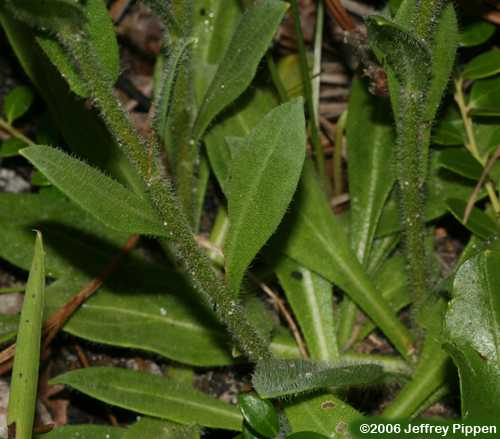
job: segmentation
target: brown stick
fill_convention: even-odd
[[[340,0],[326,0],[326,5],[329,12],[337,22],[342,28],[344,30],[348,32],[353,31],[356,27],[351,17],[347,11],[341,3]]]

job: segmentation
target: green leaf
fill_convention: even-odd
[[[247,90],[227,111],[223,112],[218,119],[216,124],[208,130],[204,137],[204,141],[212,170],[217,178],[222,190],[227,198],[231,159],[231,155],[229,147],[226,142],[226,137],[246,137],[251,131],[261,120],[269,112],[277,105],[277,100],[273,94],[269,89],[261,87],[251,88]]]
[[[144,439],[200,439],[199,430],[195,427],[189,427],[183,426],[155,418],[143,417],[138,421],[126,430],[121,439],[135,439],[139,438]]]
[[[490,50],[491,51],[484,52],[469,61],[464,68],[462,75],[465,79],[474,80],[493,76],[500,72],[500,50],[495,48]]]
[[[135,266],[129,262],[116,276],[127,276],[127,270],[137,276],[149,278],[148,282],[139,282],[129,275],[120,281],[116,281],[99,290],[70,320],[63,329],[67,332],[94,342],[152,352],[185,364],[204,367],[227,365],[233,362],[228,338],[224,330],[217,323],[210,310],[200,305],[200,300],[185,284],[179,276],[174,273],[163,270]],[[53,283],[48,289],[48,310],[54,311],[65,303],[91,279],[73,280],[65,277]]]
[[[8,410],[8,425],[15,424],[16,438],[31,438],[34,425],[35,413],[37,398],[38,377],[45,293],[45,276],[43,244],[41,234],[37,231],[33,260],[26,288],[17,337]]]
[[[109,76],[114,83],[119,77],[120,63],[118,45],[112,21],[105,4],[102,0],[88,0],[82,4],[86,20],[83,30],[94,48],[104,70],[105,74]],[[36,38],[36,40],[52,63],[55,65],[61,74],[68,82],[73,92],[82,97],[89,97],[89,92],[85,83],[80,77],[74,62],[57,40],[47,35],[42,34]]]
[[[264,398],[272,398],[292,395],[327,387],[341,387],[371,384],[381,379],[384,375],[383,368],[376,364],[337,363],[333,366],[326,363],[313,362],[304,360],[287,360],[273,359],[263,361],[258,363],[252,379],[253,386],[260,396]]]
[[[461,30],[459,42],[460,46],[465,47],[471,47],[480,45],[488,41],[492,37],[496,30],[495,25],[479,18],[473,18],[463,24]]]
[[[19,150],[27,146],[25,143],[19,139],[13,137],[3,141],[0,148],[0,158],[4,158],[16,156],[19,154]]]
[[[95,425],[67,425],[69,426],[58,427],[48,433],[36,436],[37,439],[122,439],[125,431],[123,428],[105,426]]]
[[[19,321],[19,315],[0,314],[0,344],[3,344],[13,339],[17,333]]]
[[[283,252],[296,261],[342,288],[383,331],[403,356],[408,356],[413,348],[410,334],[393,312],[377,290],[351,249],[346,231],[337,217],[333,215],[328,202],[321,189],[310,162],[306,162],[303,174],[286,227],[283,228],[276,240],[283,240]]]
[[[333,363],[338,360],[339,356],[335,331],[335,324],[333,312],[333,305],[332,284],[319,275],[303,267],[292,259],[282,254],[276,266],[276,274],[290,304],[303,334],[312,359]]]
[[[245,271],[252,260],[276,229],[285,213],[295,191],[301,172],[305,155],[306,134],[302,100],[298,99],[282,105],[271,111],[251,132],[248,137],[235,146],[231,166],[231,176],[228,189],[228,211],[230,226],[225,246],[227,282],[230,288],[237,294]]]
[[[279,422],[278,415],[274,407],[269,401],[263,400],[252,394],[243,394],[239,396],[239,404],[241,412],[245,420],[250,426],[254,430],[261,435],[267,438],[275,438],[279,431]]]
[[[361,81],[357,80],[353,84],[348,110],[348,116],[346,129],[347,133],[349,188],[351,203],[351,241],[360,262],[364,264],[368,261],[376,230],[385,202],[395,182],[395,176],[388,165],[393,158],[393,151],[395,140],[395,133],[392,128],[392,121],[390,115],[390,109],[385,102],[372,96]]]
[[[206,93],[193,129],[193,135],[195,139],[201,138],[207,127],[217,114],[233,101],[247,88],[254,76],[259,62],[267,49],[287,8],[286,3],[276,0],[265,0],[252,6],[242,17],[234,32],[231,41]]]
[[[455,276],[453,297],[445,317],[445,332],[446,342],[445,346],[459,370],[462,405],[462,416],[466,419],[480,420],[486,417],[498,418],[500,411],[500,401],[496,396],[500,391],[500,360],[499,356],[500,308],[500,280],[498,268],[500,264],[500,250],[497,240],[491,249],[486,250],[466,261],[460,268]]]
[[[34,99],[34,95],[32,91],[29,87],[25,86],[17,86],[6,95],[4,101],[4,112],[6,116],[8,124],[11,124],[17,119],[24,115],[28,111],[32,104]]]
[[[483,80],[475,81],[472,87],[470,94],[469,107],[473,115],[492,116],[500,116],[500,78],[492,78]]]
[[[485,239],[491,238],[491,236],[498,234],[499,230],[497,223],[491,218],[478,208],[473,208],[466,224],[463,223],[463,219],[467,203],[464,201],[456,199],[450,199],[446,202],[449,210],[457,220],[473,233],[479,237]]]
[[[443,150],[442,150],[438,160],[438,165],[464,177],[474,180],[479,180],[483,172],[483,168],[479,162],[464,148],[448,148]]]
[[[130,233],[140,233],[164,236],[168,236],[168,232],[160,222],[156,214],[146,201],[117,182],[106,176],[98,170],[72,157],[57,149],[45,146],[33,146],[22,150],[21,154],[33,163],[51,182],[76,203],[89,212],[109,227]]]
[[[294,432],[311,431],[331,437],[334,432],[336,438],[347,439],[352,436],[350,436],[348,425],[353,421],[363,416],[360,413],[337,397],[332,394],[323,394],[314,396],[307,396],[292,400],[285,405],[285,413]]]
[[[203,394],[184,382],[169,379],[151,374],[138,372],[126,369],[107,367],[92,367],[69,372],[52,379],[51,383],[68,385],[88,395],[107,403],[143,414],[184,424],[192,425],[196,424],[207,427],[241,431],[242,418],[237,408],[221,401]]]

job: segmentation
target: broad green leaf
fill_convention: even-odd
[[[497,418],[500,413],[500,401],[496,396],[500,391],[500,360],[499,356],[500,314],[500,280],[499,276],[500,252],[497,241],[493,247],[469,259],[459,269],[455,277],[453,297],[445,317],[445,346],[459,370],[462,406],[462,416],[467,419],[477,420],[489,417]]]
[[[334,216],[320,186],[310,162],[306,162],[302,178],[294,201],[292,210],[286,225],[276,239],[286,241],[282,243],[284,253],[304,266],[318,273],[334,284],[340,286],[350,297],[383,331],[403,356],[407,356],[412,349],[411,336],[393,312],[377,290],[351,249],[347,234],[338,218]]]
[[[60,131],[70,150],[74,153],[89,160],[96,166],[104,170],[139,193],[142,191],[142,185],[135,171],[115,142],[96,111],[89,111],[84,100],[78,98],[69,90],[69,86],[48,59],[36,42],[35,33],[30,27],[18,21],[7,11],[0,7],[0,21],[11,46],[23,69],[36,87],[38,93],[44,100],[49,110],[51,118]]]
[[[139,438],[144,439],[200,439],[199,430],[195,427],[189,427],[183,426],[162,420],[148,417],[143,417],[125,431],[121,439],[135,439]]]
[[[254,76],[259,62],[267,49],[287,8],[286,3],[276,0],[264,0],[248,9],[236,27],[235,31],[203,100],[193,131],[193,137],[199,140],[215,116],[240,95],[247,88]]]
[[[30,439],[33,431],[37,398],[38,378],[45,292],[45,276],[43,244],[41,234],[37,231],[33,260],[26,288],[16,343],[16,350],[13,367],[7,421],[8,425],[15,424],[16,438],[23,439]]]
[[[128,269],[137,276],[150,278],[149,282],[139,282],[129,275],[128,281],[118,280],[103,288],[85,303],[83,307],[65,324],[64,331],[94,342],[152,352],[184,364],[206,367],[232,364],[231,346],[223,329],[216,322],[210,311],[199,304],[199,300],[178,276],[171,272],[135,266],[129,263],[117,275],[125,276]],[[48,290],[48,307],[51,312],[64,304],[90,280],[73,281],[69,279],[62,278],[51,285]]]
[[[118,45],[114,30],[113,24],[107,10],[106,5],[102,0],[88,0],[83,4],[83,8],[86,19],[83,29],[94,48],[99,59],[102,67],[113,82],[117,80],[120,71]],[[61,74],[68,82],[73,92],[82,97],[89,97],[89,92],[84,82],[80,77],[74,62],[57,40],[46,35],[41,34],[37,37],[37,41],[49,59],[57,68]]]
[[[335,324],[333,312],[333,305],[332,284],[319,275],[303,267],[292,259],[284,255],[279,258],[275,271],[277,276],[300,327],[312,359],[333,363],[338,360],[339,356],[335,331]]]
[[[483,80],[475,81],[472,87],[470,95],[469,106],[470,109],[474,115],[494,116],[500,116],[500,78],[492,78]],[[499,54],[500,50],[498,50]]]
[[[307,396],[292,400],[288,402],[285,407],[285,413],[294,432],[311,431],[322,434],[330,438],[341,439],[349,439],[350,435],[348,427],[351,422],[362,417],[360,413],[337,397],[332,394],[322,394],[314,396]]]
[[[261,87],[251,88],[247,90],[229,109],[221,114],[214,126],[210,128],[204,136],[204,140],[211,167],[215,175],[224,194],[228,195],[229,174],[231,161],[231,156],[229,147],[226,142],[226,137],[246,137],[250,132],[266,114],[270,112],[277,104],[277,100],[273,94],[269,89]]]
[[[347,146],[349,153],[348,167],[349,179],[349,190],[351,202],[351,241],[360,262],[364,264],[368,261],[378,222],[386,200],[395,182],[395,176],[388,165],[393,159],[395,136],[390,115],[390,109],[385,102],[370,95],[364,84],[358,80],[353,85],[348,109],[347,130]]]
[[[15,156],[19,154],[19,150],[27,146],[24,142],[16,138],[10,138],[5,140],[1,143],[0,150],[0,158],[4,158],[11,157]]]
[[[32,90],[26,86],[17,86],[6,95],[4,99],[4,111],[8,123],[11,124],[17,119],[24,115],[29,109],[33,103],[34,97]]]
[[[264,398],[272,398],[298,394],[322,388],[333,387],[340,387],[371,384],[381,379],[384,375],[383,368],[376,364],[338,363],[332,366],[326,363],[313,362],[304,360],[285,360],[273,359],[258,363],[252,379],[253,386],[260,396]]]
[[[56,428],[50,432],[45,434],[37,435],[35,439],[122,439],[126,430],[122,428],[106,426],[92,425],[69,425]]]
[[[474,180],[479,180],[483,172],[483,168],[479,162],[464,148],[447,148],[442,150],[439,156],[438,165],[462,176]]]
[[[228,190],[228,211],[230,226],[225,246],[227,280],[230,289],[237,293],[245,271],[252,260],[279,225],[296,189],[301,172],[305,155],[306,134],[302,100],[295,100],[278,107],[270,112],[233,151],[231,165],[231,175]]]
[[[474,80],[493,76],[500,72],[500,50],[495,48],[494,48],[477,56],[467,63],[463,71],[462,75],[465,79]]]
[[[499,229],[497,224],[493,219],[477,208],[473,208],[466,224],[463,223],[463,219],[467,203],[464,201],[456,199],[448,199],[447,204],[448,208],[455,218],[474,234],[483,239],[487,239],[499,233]]]
[[[22,149],[21,154],[33,163],[51,182],[76,203],[89,212],[109,227],[130,233],[140,233],[164,236],[168,236],[167,229],[160,223],[156,214],[146,201],[117,182],[94,168],[54,148],[43,146],[34,146]]]
[[[239,396],[239,404],[241,412],[245,420],[254,431],[267,438],[275,438],[279,431],[279,422],[278,415],[273,405],[269,401],[263,400],[253,394],[243,394]]]
[[[184,424],[241,431],[242,418],[237,408],[200,392],[183,382],[176,382],[170,379],[151,374],[138,372],[126,369],[107,367],[92,367],[68,372],[50,381],[54,384],[65,384],[90,396],[110,404],[147,415]]]
[[[468,47],[477,46],[482,44],[486,42],[492,37],[496,30],[495,25],[479,18],[473,18],[466,22],[462,25],[460,35],[459,42],[460,46],[464,47]]]

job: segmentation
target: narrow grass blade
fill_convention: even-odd
[[[26,287],[26,291],[22,310],[17,339],[8,412],[8,425],[15,424],[16,439],[30,439],[32,435],[36,405],[42,322],[43,318],[45,277],[43,244],[41,234],[37,231],[33,261]]]

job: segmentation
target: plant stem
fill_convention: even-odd
[[[297,0],[290,0],[291,9],[294,20],[297,40],[298,52],[304,92],[309,119],[309,127],[311,135],[311,141],[313,145],[319,176],[324,188],[327,188],[326,179],[324,155],[315,114],[315,110],[311,80],[310,70],[304,40],[301,24],[300,12]]]
[[[173,191],[170,181],[164,176],[159,157],[159,146],[154,142],[149,146],[137,133],[114,93],[112,83],[102,67],[89,40],[83,34],[75,35],[63,31],[58,35],[62,43],[72,56],[82,77],[88,84],[94,99],[108,128],[142,179],[146,195],[161,219],[171,238],[166,244],[170,246],[182,271],[193,287],[206,301],[220,321],[224,323],[244,353],[254,362],[271,357],[267,342],[253,324],[248,319],[243,308],[215,273],[207,256],[199,247],[192,232],[188,219]]]
[[[11,125],[6,121],[4,119],[0,118],[0,128],[7,132],[9,134],[13,137],[18,139],[30,146],[34,145],[34,142],[23,134],[23,133]]]
[[[284,85],[278,72],[276,65],[272,56],[269,50],[266,54],[266,59],[270,75],[273,83],[279,96],[281,102],[283,103],[288,101],[289,97]]]
[[[455,92],[454,99],[458,106],[463,122],[466,134],[466,139],[465,146],[476,160],[484,167],[487,161],[486,157],[483,158],[480,154],[474,130],[473,122],[469,114],[469,110],[465,102],[465,98],[463,92],[463,78],[459,77],[455,82]],[[497,218],[500,216],[500,203],[494,186],[489,180],[485,185],[486,190]]]

